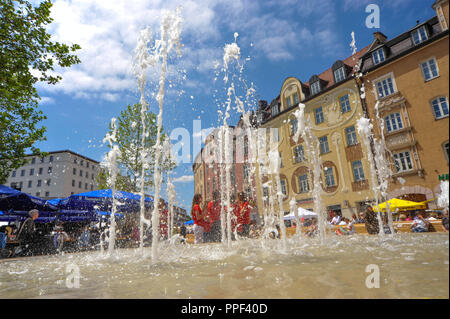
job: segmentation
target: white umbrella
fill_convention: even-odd
[[[305,217],[303,218],[310,217],[316,217],[317,215],[316,213],[308,210],[301,207],[298,207],[298,217],[300,218]],[[295,215],[292,211],[290,214],[284,216],[284,220],[295,220]]]

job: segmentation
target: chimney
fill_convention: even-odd
[[[383,33],[376,31],[378,32],[374,32],[374,39],[380,41],[381,43],[385,43],[387,39],[387,38]]]

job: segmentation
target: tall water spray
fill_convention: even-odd
[[[165,85],[169,55],[174,48],[179,56],[181,56],[181,44],[180,40],[182,19],[181,16],[181,8],[177,8],[174,12],[164,11],[160,28],[160,39],[155,41],[154,45],[148,53],[147,45],[152,41],[148,27],[145,32],[141,32],[141,38],[139,41],[137,50],[138,56],[138,68],[139,72],[135,72],[141,92],[141,106],[144,113],[146,105],[144,96],[145,80],[145,73],[148,66],[154,67],[160,63],[159,89],[156,95],[156,100],[159,107],[159,112],[157,118],[157,130],[156,143],[154,147],[155,160],[154,165],[154,185],[155,189],[154,204],[151,221],[152,229],[152,258],[155,262],[158,257],[159,225],[159,212],[161,181],[160,163],[161,161],[161,134],[162,126],[163,104],[165,92]],[[143,212],[145,208],[143,208],[143,181],[141,181],[141,244],[143,236]],[[144,179],[144,171],[141,178]]]
[[[116,234],[116,223],[115,219],[116,211],[116,202],[115,193],[116,195],[115,187],[118,170],[117,163],[117,159],[120,154],[119,146],[115,144],[116,140],[117,128],[116,118],[112,118],[111,122],[112,134],[108,133],[107,134],[102,142],[108,142],[110,146],[111,150],[107,153],[107,164],[109,172],[109,184],[111,185],[112,197],[112,206],[110,218],[108,252],[109,256],[114,251]]]
[[[379,234],[383,237],[385,233],[384,232],[383,224],[379,207],[379,189],[377,176],[377,172],[375,166],[375,161],[372,153],[371,146],[371,139],[373,139],[373,135],[372,131],[373,129],[373,125],[368,118],[362,117],[357,120],[357,130],[363,140],[366,147],[366,151],[370,167],[372,188],[372,191],[376,201],[376,206],[378,209],[377,217],[379,228]]]
[[[314,209],[318,216],[318,225],[319,235],[322,242],[323,243],[326,237],[327,223],[326,212],[323,210],[321,197],[322,193],[322,187],[320,179],[322,168],[322,162],[319,155],[320,151],[318,138],[313,135],[309,121],[306,120],[305,115],[305,105],[301,103],[299,105],[299,109],[293,112],[297,119],[298,126],[296,134],[294,136],[294,140],[297,141],[300,135],[305,142],[306,149],[306,153],[309,154],[310,171],[312,171],[313,183],[313,191]]]

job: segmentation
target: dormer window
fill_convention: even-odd
[[[289,108],[292,106],[291,96],[290,96],[286,98],[286,107]]]
[[[278,104],[273,104],[271,107],[271,115],[274,116],[277,114],[278,114]]]
[[[417,29],[412,32],[412,36],[414,44],[417,45],[428,39],[428,35],[425,26],[423,26],[418,29]]]
[[[373,62],[375,65],[380,63],[384,61],[385,60],[385,56],[383,48],[381,48],[372,53],[372,58]]]
[[[294,105],[299,103],[299,97],[298,93],[294,93],[293,96]]]
[[[313,83],[312,82],[310,89],[311,87],[311,95],[314,95],[320,92],[320,83],[321,82],[317,81]]]
[[[336,83],[341,81],[345,79],[345,71],[344,67],[340,67],[340,68],[334,71],[335,83],[336,81]]]

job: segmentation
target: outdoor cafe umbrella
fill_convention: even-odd
[[[428,201],[420,202],[416,202],[405,200],[394,198],[382,203],[377,206],[377,205],[372,206],[373,210],[378,213],[379,209],[382,213],[387,211],[387,204],[389,204],[389,209],[392,213],[393,212],[397,210],[402,211],[419,210],[426,209],[426,202]]]
[[[0,184],[0,210],[5,211],[13,210],[24,211],[28,211],[32,209],[35,209],[47,211],[53,211],[57,210],[57,207],[43,199],[28,194]]]
[[[190,220],[186,222],[185,221],[184,225],[190,225],[194,224],[194,220]]]
[[[298,217],[301,218],[313,217],[317,217],[317,214],[314,212],[308,210],[301,207],[298,207]],[[292,212],[282,218],[285,220],[293,220],[295,219],[295,215],[294,212]]]
[[[59,207],[63,209],[84,210],[96,210],[107,211],[111,210],[112,204],[112,189],[105,189],[103,190],[97,190],[78,194],[74,194],[64,199],[59,202]],[[140,195],[122,191],[116,191],[114,197],[117,202],[117,211],[129,211],[138,210],[140,206]],[[151,206],[153,202],[153,199],[149,197],[145,197],[145,205]]]

